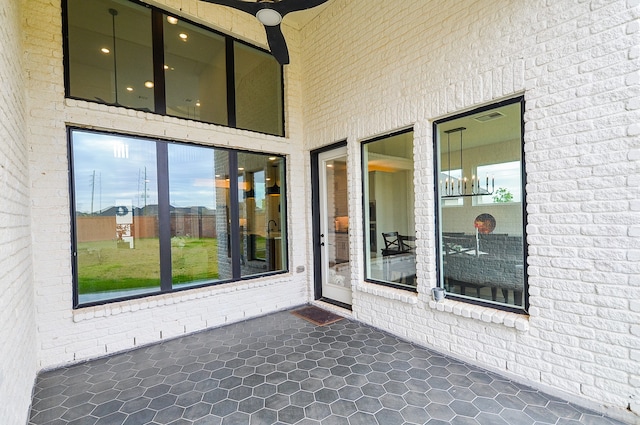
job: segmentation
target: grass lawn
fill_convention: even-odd
[[[106,291],[160,288],[160,276],[159,243],[158,239],[136,239],[134,249],[130,249],[128,244],[118,244],[114,241],[86,242],[78,244],[78,284],[79,295]],[[217,239],[172,238],[172,256],[173,284],[203,280],[214,280],[218,278]]]

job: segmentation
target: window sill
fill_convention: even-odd
[[[529,317],[515,313],[499,310],[493,308],[476,305],[449,299],[438,302],[430,300],[428,304],[430,308],[435,309],[442,312],[451,313],[457,316],[479,320],[488,323],[502,324],[506,327],[514,328],[519,331],[526,332],[529,330]]]
[[[189,289],[182,291],[154,295],[122,301],[109,302],[101,305],[81,307],[72,311],[72,320],[76,323],[97,318],[113,316],[172,305],[199,299],[218,297],[221,295],[239,291],[243,291],[268,286],[279,281],[268,280],[268,277],[244,280],[222,284]]]
[[[358,291],[372,295],[379,296],[387,299],[400,301],[409,304],[414,305],[418,303],[418,293],[400,289],[399,289],[377,284],[364,282],[359,284],[357,287]]]

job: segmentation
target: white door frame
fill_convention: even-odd
[[[344,170],[347,174],[346,164],[347,148],[345,143],[312,153],[314,203],[313,201],[314,235],[314,261],[315,283],[315,298],[323,300],[347,308],[351,307],[352,294],[349,263],[350,258],[348,225],[346,219],[348,212],[348,197],[346,187],[346,174],[343,179],[344,190],[335,193],[335,181],[331,180],[332,166],[344,162],[345,166]],[[341,219],[335,218],[336,214],[340,215]],[[345,161],[335,161],[343,158]],[[334,204],[341,203],[339,207]]]

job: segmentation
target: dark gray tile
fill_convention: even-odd
[[[300,390],[293,394],[289,398],[291,404],[300,407],[305,407],[315,401],[315,398],[313,393],[309,391],[304,390]]]
[[[161,425],[285,425],[373,425],[418,424],[441,425],[499,425],[506,424],[537,425],[553,423],[557,425],[622,425],[617,422],[478,368],[430,351],[359,323],[347,319],[326,327],[314,326],[287,312],[280,312],[257,319],[218,328],[90,362],[40,374],[35,385],[29,425],[125,425],[138,424]]]
[[[458,415],[474,418],[479,412],[479,410],[476,406],[471,403],[467,401],[457,400],[453,400],[448,406]]]
[[[306,416],[305,415],[304,410],[299,407],[290,405],[278,411],[278,421],[289,424],[294,424]]]
[[[455,416],[455,412],[447,405],[434,402],[432,402],[424,408],[430,416],[435,419],[441,419],[439,420],[449,421]]]
[[[304,413],[306,418],[317,420],[321,420],[331,415],[332,411],[329,405],[325,403],[317,402],[313,402],[304,408]]]
[[[374,413],[381,409],[382,405],[378,399],[368,396],[363,396],[363,397],[355,401],[355,403],[359,410],[365,412],[370,413]]]
[[[348,418],[350,425],[370,425],[378,423],[375,418],[372,414],[359,411],[355,413]]]

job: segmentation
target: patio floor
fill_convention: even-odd
[[[495,374],[439,354],[358,322],[346,319],[324,326],[317,326],[289,312],[285,311],[141,348],[136,350],[44,373],[37,378],[29,425],[186,424],[229,425],[256,424],[384,425],[407,424],[501,425],[576,424],[609,425],[621,423],[514,382]]]

